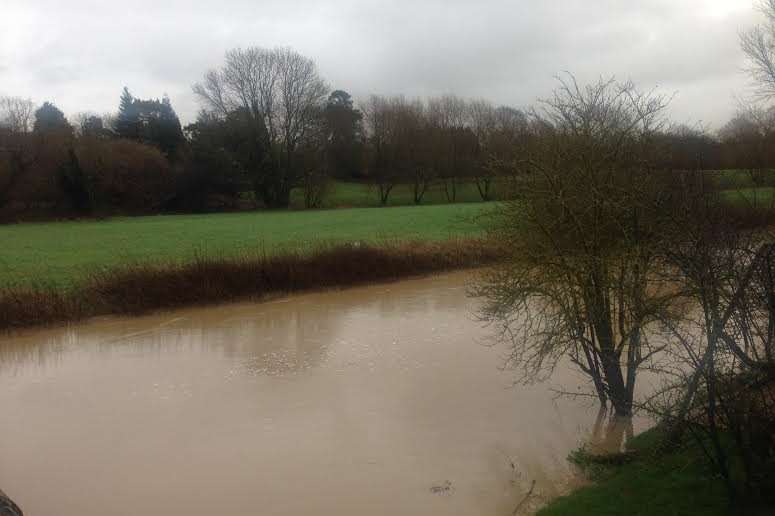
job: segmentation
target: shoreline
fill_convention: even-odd
[[[410,242],[393,245],[344,244],[319,247],[310,253],[290,252],[277,255],[258,255],[239,258],[197,258],[190,263],[176,264],[167,263],[134,265],[93,272],[80,284],[70,289],[25,287],[0,289],[0,332],[43,327],[59,324],[73,323],[100,316],[133,316],[172,309],[246,300],[263,300],[269,296],[349,287],[374,283],[390,282],[435,273],[476,268],[492,264],[503,258],[504,253],[497,246],[482,239],[458,239],[434,243]]]

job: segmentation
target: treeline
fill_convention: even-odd
[[[312,60],[288,48],[250,48],[229,51],[221,67],[210,71],[192,88],[203,106],[195,123],[182,127],[169,99],[138,99],[125,88],[115,115],[78,114],[70,120],[50,102],[39,107],[20,97],[0,97],[0,217],[7,220],[37,217],[153,213],[171,211],[203,211],[289,207],[292,189],[301,189],[306,207],[320,207],[333,179],[372,183],[382,204],[387,204],[397,184],[410,184],[414,202],[420,204],[433,184],[443,189],[449,202],[456,202],[461,183],[474,183],[483,201],[495,198],[499,177],[517,170],[528,146],[540,145],[540,119],[531,111],[496,105],[484,100],[469,100],[450,95],[425,100],[372,95],[357,106],[349,94],[341,90],[331,91]],[[775,113],[751,108],[741,112],[717,134],[685,127],[676,127],[660,132],[660,155],[655,161],[662,169],[746,169],[759,179],[775,162]]]

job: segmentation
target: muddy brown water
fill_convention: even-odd
[[[473,273],[457,273],[391,284],[299,296],[258,304],[235,304],[173,312],[141,318],[108,318],[66,328],[28,332],[0,338],[0,485],[30,516],[181,515],[509,515],[536,483],[521,512],[526,513],[581,482],[565,456],[589,437],[620,442],[621,431],[605,432],[594,405],[579,400],[557,399],[551,389],[576,390],[583,382],[571,369],[561,368],[550,383],[513,387],[514,372],[501,370],[505,348],[491,345],[492,331],[474,320],[477,303],[465,294]],[[636,431],[649,423],[636,420]]]

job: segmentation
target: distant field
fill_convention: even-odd
[[[323,201],[323,207],[327,208],[336,207],[380,207],[379,196],[376,189],[371,185],[362,183],[340,182],[333,182]],[[412,185],[402,184],[396,186],[390,194],[388,204],[390,206],[414,205]],[[482,200],[475,183],[467,182],[458,185],[457,190],[456,203],[482,202]],[[443,204],[449,203],[442,184],[436,183],[429,188],[422,200],[422,205]],[[292,192],[291,207],[297,209],[304,208],[304,200],[303,193],[300,189],[296,189]],[[497,194],[497,185],[493,185],[492,190]]]
[[[90,269],[137,262],[186,261],[199,254],[210,256],[231,256],[259,251],[276,252],[279,248],[306,248],[317,242],[331,242],[397,240],[438,240],[479,235],[482,230],[475,219],[491,205],[484,203],[397,207],[384,209],[348,209],[317,211],[251,212],[220,214],[155,216],[112,219],[105,221],[33,223],[0,226],[0,287],[42,284],[65,286],[75,283]]]
[[[726,201],[734,204],[754,206],[760,208],[775,208],[775,187],[768,187],[752,188],[748,187],[744,188],[727,189],[723,191],[722,198]]]

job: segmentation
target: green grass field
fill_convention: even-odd
[[[722,192],[722,199],[727,202],[743,206],[749,206],[761,208],[775,208],[775,187],[763,187],[757,188],[748,187],[744,188],[727,189]]]
[[[103,221],[32,223],[0,226],[0,287],[35,285],[69,286],[73,284],[94,268],[141,262],[186,261],[198,255],[227,257],[260,251],[275,252],[284,248],[304,248],[322,242],[405,240],[439,240],[480,235],[481,229],[476,218],[490,206],[484,203],[470,203],[372,209],[368,208],[313,211],[248,212],[220,214],[155,216],[111,219]]]

